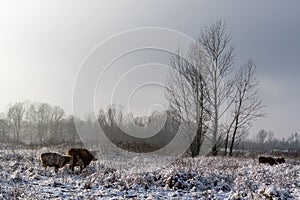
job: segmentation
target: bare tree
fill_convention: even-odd
[[[270,130],[268,133],[267,141],[270,145],[271,144],[273,143],[275,139],[274,136],[274,132]]]
[[[4,142],[8,140],[9,136],[8,133],[9,135],[9,124],[7,120],[8,119],[0,119],[0,141]]]
[[[121,123],[123,116],[122,111],[119,109],[118,109],[116,105],[111,105],[107,108],[107,112],[106,113],[104,109],[100,109],[98,116],[98,122],[103,131],[109,134],[109,135],[113,141],[126,141],[126,138],[124,138],[124,135],[120,134],[120,129],[118,125],[118,122]]]
[[[14,142],[20,142],[20,132],[22,127],[23,117],[25,112],[24,103],[20,102],[16,103],[8,109],[7,117],[12,127],[13,131],[14,138]]]
[[[199,145],[201,140],[205,132],[208,137],[207,131],[209,130],[211,134],[210,138],[212,143],[212,154],[216,155],[217,151],[221,144],[223,137],[219,128],[221,126],[220,121],[233,102],[228,100],[233,90],[233,83],[231,75],[234,56],[234,48],[231,44],[231,36],[226,31],[225,23],[221,21],[217,21],[216,23],[203,29],[198,41],[198,45],[192,45],[189,53],[188,60],[183,59],[180,55],[171,57],[171,67],[175,69],[175,73],[171,74],[171,80],[168,85],[169,87],[167,98],[172,108],[181,114],[183,118],[195,122],[198,128],[196,137],[190,148],[196,147],[195,152],[199,151]],[[212,123],[212,129],[205,122],[209,119]]]
[[[287,141],[289,144],[291,149],[299,149],[300,147],[300,135],[296,132],[290,136],[287,140]]]
[[[29,138],[31,144],[36,143],[37,143],[37,135],[38,137],[37,130],[37,118],[36,109],[34,104],[29,104],[25,114],[25,118],[26,122],[25,130],[28,134]]]
[[[170,65],[174,70],[170,74],[167,82],[168,88],[166,93],[166,97],[170,105],[170,109],[180,114],[180,118],[184,124],[185,129],[183,137],[190,145],[189,152],[193,158],[199,154],[207,129],[208,113],[209,107],[205,98],[206,84],[203,75],[204,71],[207,67],[207,61],[205,58],[205,54],[202,49],[198,48],[196,45],[191,47],[190,51],[188,53],[188,60],[181,56],[179,52],[175,55],[171,57]],[[195,131],[196,135],[193,135]]]
[[[254,62],[250,60],[236,73],[234,81],[234,87],[235,91],[232,97],[233,101],[232,110],[232,121],[228,128],[226,140],[226,145],[228,140],[228,135],[232,128],[231,142],[230,147],[230,155],[232,155],[233,147],[236,139],[242,136],[242,133],[247,133],[244,131],[238,131],[243,128],[246,129],[251,127],[251,123],[258,118],[266,115],[262,111],[263,107],[262,102],[259,97],[257,91],[257,87],[259,83],[255,75],[255,70],[256,68]]]
[[[219,144],[219,140],[223,138],[219,130],[220,123],[219,122],[232,103],[227,101],[232,91],[232,86],[233,82],[231,80],[230,73],[232,72],[232,68],[234,60],[234,47],[231,43],[231,35],[226,32],[226,27],[224,21],[218,21],[210,26],[202,30],[199,40],[199,42],[204,48],[208,54],[210,58],[212,63],[207,69],[206,82],[208,90],[208,94],[207,99],[212,107],[211,115],[213,127],[212,130],[212,142],[213,146],[212,150],[212,154],[215,155],[217,154]],[[223,105],[224,109],[221,109]]]
[[[49,128],[50,115],[51,109],[50,105],[49,105],[45,103],[40,103],[35,105],[35,111],[37,123],[37,131],[38,135],[39,143],[42,144],[46,142],[46,138]]]
[[[262,145],[265,141],[268,135],[268,132],[266,130],[262,129],[257,133],[256,138],[257,138],[257,142]]]
[[[188,59],[184,59],[179,53],[171,58],[171,67],[176,71],[171,73],[168,83],[169,88],[167,92],[167,96],[171,109],[176,110],[186,122],[191,122],[196,124],[197,128],[197,134],[192,143],[191,148],[196,156],[199,150],[200,142],[204,135],[210,138],[212,144],[211,155],[216,155],[223,142],[226,133],[225,143],[226,151],[229,144],[231,155],[235,141],[244,134],[247,133],[246,129],[251,127],[251,122],[259,117],[265,116],[261,111],[263,107],[256,90],[258,82],[255,76],[255,65],[253,61],[249,61],[233,76],[234,51],[234,47],[231,43],[231,35],[227,33],[224,21],[218,21],[212,25],[203,29],[197,45],[192,45],[188,54]],[[232,109],[232,119],[230,124],[221,123],[225,116],[226,112]],[[206,124],[209,119],[211,124]],[[187,129],[192,130],[191,125]]]
[[[62,141],[62,123],[65,115],[65,111],[60,107],[58,106],[52,107],[49,119],[50,127],[49,127],[51,134],[51,138],[52,142],[56,143],[60,141]]]
[[[66,119],[64,120],[65,134],[64,136],[65,140],[63,141],[72,142],[70,143],[75,144],[79,139],[79,138],[75,123],[75,117],[71,115],[72,116],[70,116]],[[76,120],[79,121],[79,119]]]

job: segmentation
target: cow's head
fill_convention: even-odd
[[[68,164],[72,165],[73,163],[73,157],[68,155],[64,155],[64,164]]]
[[[95,157],[97,157],[97,151],[91,151],[91,153],[93,156],[93,157],[92,161],[96,161],[99,160]]]

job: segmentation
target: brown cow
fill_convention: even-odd
[[[282,157],[278,157],[280,158],[276,158],[277,163],[280,164],[285,163],[285,159]]]
[[[76,166],[80,166],[80,172],[89,165],[91,161],[95,161],[97,160],[93,154],[89,151],[87,149],[77,148],[72,148],[67,151],[67,155],[68,155],[73,157],[73,162],[71,166],[70,164],[70,167],[74,173],[74,167]]]
[[[274,165],[285,163],[285,159],[282,157],[278,158],[268,157],[260,156],[259,159],[259,164],[262,163],[267,163],[271,165],[273,165],[276,164]]]
[[[270,165],[274,165],[275,164],[276,165],[277,164],[276,159],[275,159],[272,157],[267,157]]]
[[[259,164],[262,163],[267,163],[271,165],[277,164],[276,159],[275,159],[272,157],[268,157],[260,156],[259,159]]]
[[[57,153],[53,153],[49,152],[50,153],[42,153],[40,156],[40,160],[41,162],[43,167],[47,167],[47,166],[51,167],[55,167],[55,172],[57,173],[59,168],[60,168],[66,165],[67,164],[73,164],[73,157],[68,155],[62,155]]]
[[[263,156],[260,156],[259,159],[259,164],[264,163],[268,163],[268,158]]]

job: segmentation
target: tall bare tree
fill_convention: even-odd
[[[263,107],[256,90],[258,82],[255,76],[255,64],[251,60],[234,75],[234,47],[231,41],[231,35],[226,31],[226,27],[224,21],[217,21],[217,22],[203,29],[199,38],[197,45],[191,45],[188,55],[188,59],[184,59],[179,53],[171,58],[171,66],[175,72],[169,74],[171,78],[168,82],[167,98],[170,104],[171,108],[181,114],[182,118],[191,123],[188,129],[192,131],[192,124],[195,123],[197,127],[197,133],[191,144],[192,156],[198,155],[199,148],[204,135],[210,138],[212,144],[211,155],[216,155],[224,140],[226,134],[226,149],[230,145],[230,154],[232,154],[233,146],[237,138],[241,137],[242,133],[246,133],[246,128],[250,126],[253,120],[264,115],[261,111]],[[221,123],[225,117],[225,114],[232,109],[232,119],[230,124]],[[211,121],[208,127],[207,120]],[[192,138],[186,137],[191,140]]]
[[[232,72],[232,68],[234,60],[234,47],[231,43],[231,35],[227,33],[225,23],[222,21],[217,21],[217,22],[208,27],[204,28],[201,33],[199,40],[199,42],[207,52],[210,58],[212,63],[207,69],[206,82],[208,90],[208,95],[207,97],[208,101],[212,107],[211,115],[213,127],[212,130],[212,142],[213,146],[212,150],[212,154],[216,156],[219,144],[219,139],[222,138],[219,128],[220,124],[220,120],[229,108],[232,102],[227,101],[232,91],[233,82],[231,80],[230,73]],[[220,108],[224,107],[224,109]]]
[[[205,98],[206,84],[203,75],[204,71],[207,67],[207,61],[204,56],[205,54],[202,49],[195,45],[191,47],[186,60],[179,52],[170,59],[170,66],[174,69],[170,74],[167,83],[168,87],[166,97],[170,105],[170,109],[175,111],[180,114],[181,119],[186,131],[184,131],[183,138],[190,144],[189,152],[193,158],[199,154],[207,129],[206,123],[208,119],[207,113],[209,109]]]
[[[231,130],[232,132],[230,146],[230,155],[232,155],[233,148],[235,141],[238,137],[241,137],[243,133],[247,133],[244,131],[239,131],[243,128],[245,129],[251,127],[251,123],[258,118],[266,115],[262,110],[264,106],[263,105],[261,100],[258,95],[257,91],[257,87],[259,82],[255,74],[256,67],[253,61],[249,60],[244,66],[239,69],[235,76],[234,83],[234,96],[232,96],[233,101],[232,110],[232,120],[228,128],[226,140],[226,145],[228,141],[228,135]]]

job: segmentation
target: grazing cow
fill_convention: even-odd
[[[40,160],[42,164],[43,167],[47,167],[47,166],[51,167],[55,167],[55,172],[57,173],[59,168],[60,168],[66,165],[67,164],[72,164],[73,162],[73,157],[68,155],[63,155],[56,153],[42,153],[40,156]]]
[[[260,156],[259,159],[259,164],[262,163],[267,163],[271,165],[277,164],[275,159],[272,157],[268,157]]]
[[[77,148],[72,148],[67,151],[67,155],[72,156],[73,158],[73,162],[70,166],[73,172],[74,172],[74,167],[76,166],[80,166],[80,172],[89,165],[91,161],[93,161],[97,160],[93,154],[89,151],[87,149]]]
[[[273,165],[276,164],[274,165],[285,163],[285,159],[282,157],[278,158],[268,157],[260,156],[259,159],[259,164],[262,163],[267,163],[271,165]]]
[[[280,158],[276,158],[277,163],[280,164],[285,163],[285,159],[282,157],[278,157]]]
[[[275,166],[277,164],[276,159],[275,159],[272,157],[267,157],[268,158],[268,162],[272,167],[275,163]]]
[[[259,164],[264,163],[268,163],[268,158],[263,156],[260,156],[259,159]]]

